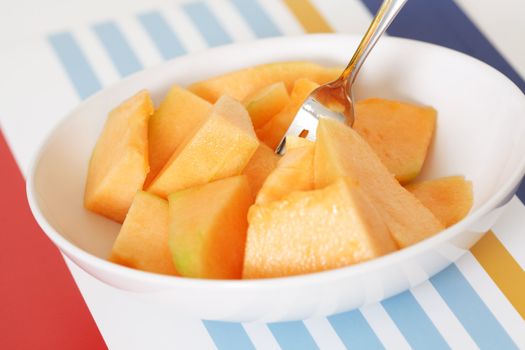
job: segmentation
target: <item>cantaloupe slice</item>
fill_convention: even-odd
[[[253,195],[256,196],[268,175],[275,169],[280,158],[277,154],[266,145],[261,143],[252,157],[242,172],[247,178]]]
[[[153,179],[154,179],[176,149],[184,140],[191,133],[208,117],[211,108],[211,104],[187,90],[175,85],[170,90],[162,102],[149,121],[148,130],[149,153],[150,171],[145,182],[146,188]]]
[[[290,99],[286,86],[283,82],[278,82],[265,87],[253,94],[245,98],[243,102],[250,116],[253,125],[256,129],[262,126],[287,105]]]
[[[256,200],[256,204],[264,204],[279,200],[288,194],[295,191],[301,191],[312,190],[314,186],[313,161],[314,153],[314,142],[300,147],[289,149],[279,161],[276,168],[269,174],[257,195]]]
[[[213,182],[174,193],[169,196],[169,241],[174,263],[178,272],[183,276],[216,279],[232,279],[241,277],[247,228],[247,212],[253,200],[246,176],[242,175]]]
[[[259,143],[255,134],[248,114],[242,105],[230,97],[223,96],[212,108],[209,116],[201,126],[181,144],[147,189],[147,190],[164,198],[169,194],[176,191],[227,177],[241,174],[246,165],[258,147]]]
[[[406,183],[415,178],[421,170],[435,129],[437,111],[431,107],[421,106],[408,103],[376,98],[358,101],[355,106],[355,121],[353,127],[370,145],[382,161],[399,182]]]
[[[400,184],[388,170],[365,140],[353,129],[336,121],[327,119],[321,119],[318,125],[314,161],[315,186],[321,188],[332,183],[341,177],[349,177],[357,182],[379,211],[399,247],[405,247],[418,242],[441,231],[444,227],[429,209],[428,209]]]
[[[300,79],[295,82],[292,90],[289,103],[277,114],[260,129],[256,129],[256,133],[259,139],[273,149],[276,148],[305,100],[311,92],[319,86],[317,83],[307,79]]]
[[[249,211],[249,226],[246,244],[243,278],[262,278],[288,276],[325,270],[345,266],[364,261],[392,252],[397,248],[380,214],[364,193],[355,183],[346,179],[342,179],[324,189],[302,192],[293,192],[281,200],[262,205],[254,205]]]
[[[264,64],[239,70],[206,80],[194,83],[189,86],[189,90],[209,101],[213,103],[222,95],[228,95],[240,101],[256,91],[264,87],[282,80],[286,85],[289,92],[295,81],[301,78],[306,78],[319,84],[323,84],[335,80],[342,73],[342,68],[327,68],[317,64],[308,62],[280,62],[276,63]]]
[[[123,221],[137,191],[141,189],[149,169],[148,160],[148,151],[147,130],[148,120],[154,109],[152,101],[147,91],[141,91],[111,111],[91,156],[87,177],[84,199],[84,206],[88,209],[118,222]]]
[[[451,226],[463,219],[469,212],[473,203],[472,183],[468,181],[462,176],[452,176],[433,180],[429,180],[407,185],[406,188],[432,212],[441,222],[446,227]]]
[[[132,204],[121,228],[118,236],[114,244],[109,260],[119,264],[145,271],[173,275],[177,275],[172,259],[168,244],[168,202],[147,192],[139,191],[135,196]]]

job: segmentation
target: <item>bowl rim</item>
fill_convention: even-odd
[[[292,285],[303,285],[316,284],[362,274],[409,259],[460,234],[472,223],[478,220],[499,205],[504,204],[506,198],[511,197],[525,174],[525,154],[501,187],[484,203],[461,221],[435,235],[413,245],[374,259],[357,264],[324,271],[285,277],[237,280],[204,279],[165,275],[138,270],[110,262],[80,248],[61,235],[48,221],[39,208],[36,187],[36,173],[40,162],[48,147],[53,135],[71,118],[92,101],[108,91],[114,89],[139,75],[160,70],[180,60],[211,54],[216,55],[227,54],[229,50],[247,51],[254,47],[269,46],[276,42],[304,45],[313,41],[322,41],[328,39],[350,42],[361,39],[358,35],[331,33],[329,34],[310,34],[295,36],[275,37],[225,45],[181,56],[137,72],[102,89],[78,104],[75,108],[64,115],[60,120],[47,134],[32,157],[26,183],[26,192],[30,208],[36,220],[49,239],[68,257],[74,257],[75,264],[88,273],[94,275],[77,262],[77,259],[96,269],[108,272],[113,276],[118,276],[122,278],[172,289],[177,287],[198,288],[206,287],[216,290],[230,289],[240,290],[274,288],[280,288]],[[479,66],[493,74],[499,75],[516,93],[522,95],[523,106],[525,111],[525,96],[521,91],[508,77],[482,61],[458,51],[438,45],[411,39],[390,36],[381,39],[401,45],[417,46],[428,49],[445,51]]]

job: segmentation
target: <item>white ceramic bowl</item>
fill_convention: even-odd
[[[357,98],[377,96],[418,102],[436,107],[439,112],[436,136],[421,178],[460,174],[473,181],[474,207],[469,216],[458,224],[416,245],[366,263],[320,273],[277,279],[238,281],[202,280],[165,276],[137,271],[105,261],[120,226],[87,211],[81,206],[89,156],[109,110],[140,89],[149,88],[157,104],[172,83],[185,84],[240,68],[273,61],[294,60],[309,60],[327,64],[345,64],[360,38],[341,35],[317,35],[301,37],[268,39],[250,43],[222,47],[179,58],[131,76],[88,99],[66,117],[60,125],[51,132],[36,158],[27,182],[28,197],[34,215],[45,232],[64,254],[90,274],[111,286],[125,290],[135,296],[137,301],[162,305],[167,315],[187,315],[200,318],[245,321],[253,320],[272,321],[298,319],[341,312],[384,299],[424,281],[458,258],[489,229],[515,191],[525,171],[525,97],[515,85],[500,73],[483,63],[465,55],[434,45],[397,38],[383,38],[372,53],[358,79]]]

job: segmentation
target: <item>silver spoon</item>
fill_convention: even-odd
[[[405,4],[407,0],[384,0],[381,6],[354,54],[349,63],[342,73],[339,78],[334,81],[319,87],[309,95],[299,110],[283,138],[276,149],[276,153],[281,154],[285,153],[286,136],[300,136],[314,141],[319,118],[332,118],[352,126],[354,121],[354,115],[352,87],[359,71],[368,55],[379,39]]]

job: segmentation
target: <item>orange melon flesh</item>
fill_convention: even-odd
[[[176,149],[184,140],[191,133],[208,117],[211,108],[211,104],[185,89],[175,85],[170,90],[162,102],[149,121],[148,130],[149,152],[150,171],[145,182],[146,187],[154,179]]]
[[[119,264],[144,271],[173,275],[177,275],[171,256],[168,244],[168,202],[165,200],[146,192],[138,191],[135,197],[114,244],[109,260]]]
[[[286,145],[285,143],[286,150],[290,150],[296,148],[302,147],[310,145],[314,145],[314,142],[302,137],[296,136],[290,135],[292,136],[287,136],[286,141]]]
[[[472,182],[468,181],[462,176],[451,176],[407,185],[406,189],[412,193],[416,198],[436,216],[445,227],[450,227],[464,218],[469,212],[473,204]]]
[[[254,196],[258,193],[267,177],[275,168],[280,158],[277,154],[266,145],[261,143],[252,157],[244,169],[242,174],[246,175],[248,181],[250,185],[251,191]]]
[[[242,105],[230,97],[224,96],[212,108],[210,114],[203,124],[179,146],[175,152],[146,190],[164,198],[169,194],[176,191],[227,177],[241,174],[246,165],[258,147],[259,143],[252,127],[248,114]]]
[[[152,101],[147,91],[142,91],[127,100],[110,112],[90,159],[84,197],[84,206],[88,209],[118,222],[122,223],[137,191],[141,189],[149,169],[148,160],[148,149],[147,132],[148,120],[154,109]]]
[[[266,179],[256,198],[256,203],[261,205],[281,199],[288,194],[294,191],[301,191],[312,190],[314,187],[313,162],[314,152],[314,143],[296,148],[288,149],[284,156],[280,159],[275,169],[269,175]]]
[[[319,84],[323,84],[335,80],[342,73],[342,68],[327,68],[317,64],[308,62],[278,62],[276,63],[264,64],[239,70],[196,83],[190,85],[188,89],[199,96],[213,103],[220,97],[224,95],[228,95],[240,101],[241,101],[251,94],[271,84],[283,81],[290,92],[295,81],[301,78],[306,78]]]
[[[432,107],[420,106],[412,104],[389,100],[374,98],[357,102],[355,106],[355,121],[353,128],[369,143],[381,160],[400,183],[406,183],[415,178],[420,172],[426,157],[429,146],[435,129],[437,112]]]
[[[342,179],[323,189],[301,192],[293,192],[281,200],[262,205],[254,205],[249,213],[249,224],[243,273],[243,278],[264,278],[288,276],[314,272],[346,266],[374,258],[396,250],[396,245],[379,213],[361,189],[354,183],[346,179]]]
[[[290,98],[284,82],[277,82],[277,83],[267,86],[252,95],[247,97],[243,102],[250,116],[254,128],[258,128],[262,126],[288,104]]]
[[[301,106],[310,93],[320,85],[308,79],[300,79],[295,82],[292,90],[289,103],[267,123],[261,128],[255,130],[259,139],[273,149],[277,147]]]
[[[435,216],[396,180],[365,140],[353,129],[333,120],[321,119],[317,128],[317,135],[314,159],[314,173],[316,189],[329,185],[341,177],[349,177],[358,182],[363,190],[378,209],[398,246],[402,248],[418,242],[441,231],[444,227]]]
[[[182,276],[191,277],[217,279],[237,279],[241,277],[247,228],[247,212],[253,200],[246,176],[242,175],[213,182],[174,193],[169,196],[169,244],[171,249],[173,260],[177,270]]]

